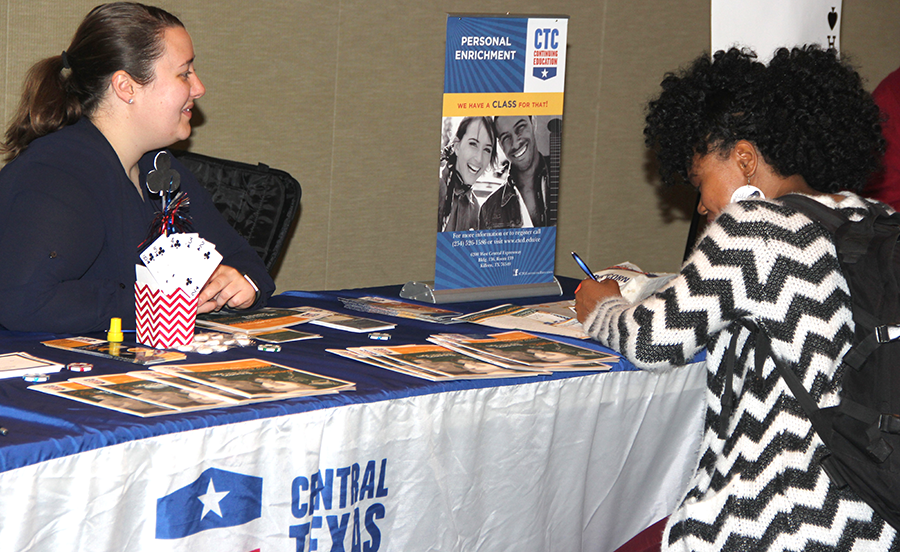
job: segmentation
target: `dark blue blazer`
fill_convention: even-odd
[[[86,117],[78,122],[32,142],[26,150],[0,171],[0,325],[11,330],[80,333],[107,329],[110,317],[121,317],[125,329],[135,328],[134,290],[135,265],[140,263],[138,246],[147,239],[150,226],[162,204],[158,195],[149,195],[144,185],[147,172],[153,168],[154,150],[140,160],[143,198],[138,193],[109,142]],[[189,212],[196,231],[223,255],[222,263],[248,274],[260,287],[262,305],[276,287],[257,253],[225,222],[196,178],[173,157],[171,166],[181,173],[181,188],[190,196]]]

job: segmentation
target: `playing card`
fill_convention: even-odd
[[[222,259],[221,255],[215,250],[215,246],[195,233],[177,233],[158,237],[139,257],[156,280],[161,290],[168,294],[181,287],[191,299],[197,295]]]
[[[148,247],[139,255],[144,264],[149,268],[157,263],[160,259],[164,258],[168,248],[168,236],[160,236]]]
[[[756,0],[752,3],[738,0],[713,0],[711,4],[711,46],[713,52],[736,46],[748,47],[757,53],[760,61],[767,63],[778,47],[790,47],[808,44],[818,44],[824,48],[840,49],[840,38],[842,1],[824,3],[820,0]]]
[[[190,297],[194,297],[206,282],[218,266],[222,259],[222,255],[216,251],[214,244],[200,238],[193,243],[191,249],[185,250],[188,255],[185,261],[186,271],[181,274],[185,279],[182,283]],[[192,293],[191,290],[196,288],[196,292]],[[191,279],[190,284],[186,279]]]

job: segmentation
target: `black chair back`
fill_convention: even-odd
[[[271,168],[264,164],[254,165],[212,157],[186,151],[172,150],[173,154],[192,172],[211,195],[214,203],[226,220],[259,254],[270,273],[280,257],[293,221],[299,208],[302,190],[299,182],[286,172]]]

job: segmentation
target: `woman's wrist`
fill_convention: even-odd
[[[242,275],[245,280],[249,283],[255,292],[255,296],[250,306],[251,307],[256,305],[259,300],[261,294],[258,286],[252,278],[245,272],[243,272]]]

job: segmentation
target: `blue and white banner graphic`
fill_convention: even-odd
[[[458,289],[553,282],[554,272],[567,29],[568,18],[466,17],[448,16],[438,201],[435,289]]]
[[[209,529],[242,525],[261,516],[262,486],[262,478],[210,468],[202,473],[200,477],[190,484],[158,500],[156,516],[156,538],[161,539],[179,539]]]

